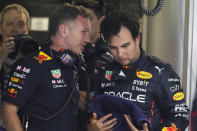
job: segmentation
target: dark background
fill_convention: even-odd
[[[51,12],[59,5],[66,2],[72,3],[76,1],[83,1],[81,0],[0,0],[0,12],[7,4],[11,4],[15,3],[23,5],[28,11],[30,15],[30,19],[32,17],[49,17]],[[97,0],[101,5],[102,9],[103,7],[105,11],[108,12],[114,9],[122,9],[127,10],[125,9],[132,11],[136,11],[140,13],[137,3],[138,0]],[[33,39],[37,41],[41,44],[45,43],[48,39],[48,33],[43,31],[32,31],[30,30],[29,34]],[[90,1],[92,0],[88,0]]]

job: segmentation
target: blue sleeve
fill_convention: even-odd
[[[164,131],[172,128],[180,130],[181,128],[181,131],[186,129],[185,128],[188,126],[189,120],[188,122],[189,110],[185,102],[185,96],[181,87],[180,79],[177,74],[173,71],[171,67],[163,70],[162,71],[160,79],[160,93],[157,93],[160,95],[156,96],[159,98],[157,100],[162,111],[162,115],[163,119],[162,123],[162,127]]]
[[[11,71],[10,78],[8,82],[8,86],[6,90],[5,88],[4,100],[11,103],[19,106],[23,106],[32,95],[36,89],[39,79],[40,75],[39,74],[40,71],[39,70],[31,60],[27,60],[22,59],[22,60],[16,62],[13,67]]]

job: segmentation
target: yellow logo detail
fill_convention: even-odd
[[[19,80],[19,79],[15,77],[11,77],[11,81],[16,82],[20,81]]]
[[[178,131],[178,127],[177,129],[176,126],[173,122],[172,124],[172,127],[164,127],[163,126],[162,131]]]
[[[152,78],[152,74],[148,72],[142,71],[137,71],[136,73],[137,77],[141,78],[142,79],[151,79]]]
[[[174,94],[173,99],[177,101],[182,100],[184,97],[184,93],[182,92],[176,92],[178,93]]]
[[[7,90],[9,91],[9,92],[13,94],[17,94],[17,91],[13,88]]]
[[[39,61],[40,65],[43,61],[45,61],[53,59],[42,51],[40,51],[38,57],[34,57],[35,59]]]

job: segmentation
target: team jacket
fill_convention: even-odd
[[[66,102],[70,95],[73,87],[74,71],[73,66],[69,67],[62,65],[62,63],[56,59],[55,54],[56,52],[47,48],[36,53],[28,56],[16,62],[12,69],[10,78],[8,82],[8,85],[5,92],[4,101],[8,102],[23,108],[28,113],[29,117],[28,121],[29,125],[28,126],[28,131],[66,131],[64,130],[70,131],[74,131],[76,121],[75,120],[76,114],[74,112],[77,108],[78,92],[76,88],[71,100],[60,114],[53,118],[49,120],[43,120],[36,116],[40,116],[43,118],[47,118],[51,116],[60,111]]]
[[[191,131],[196,131],[197,129],[197,124],[196,126],[197,120],[197,96],[196,96],[195,97],[193,101],[192,109],[191,116],[191,123],[190,121],[191,127]],[[195,95],[196,95],[197,95],[197,87],[196,90]]]
[[[169,131],[167,130],[174,131],[184,131],[188,124],[188,108],[186,105],[184,98],[184,94],[181,88],[180,79],[170,66],[170,65],[162,63],[162,62],[155,58],[145,55],[143,50],[140,57],[134,64],[126,66],[122,66],[115,62],[112,62],[107,65],[100,67],[98,65],[95,71],[96,72],[97,80],[95,90],[95,95],[104,94],[112,95],[121,97],[132,101],[143,110],[144,113],[147,117],[152,125],[152,131]]]

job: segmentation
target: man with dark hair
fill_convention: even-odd
[[[104,18],[104,12],[102,7],[96,2],[89,2],[79,1],[74,3],[76,5],[82,6],[86,8],[88,12],[91,16],[91,36],[90,34],[91,43],[88,43],[83,52],[84,59],[86,63],[86,67],[81,69],[80,67],[79,70],[79,82],[80,96],[79,105],[78,103],[79,110],[77,120],[78,118],[78,130],[80,131],[84,131],[86,130],[87,120],[89,116],[88,111],[88,106],[89,102],[92,97],[93,93],[93,84],[95,80],[94,77],[94,68],[96,64],[97,61],[107,62],[107,61],[111,60],[111,55],[106,54],[107,50],[107,49],[103,40],[101,37],[100,32],[100,24]],[[108,58],[107,60],[105,59]]]
[[[105,66],[105,68],[100,68],[97,72],[97,81],[95,84],[95,96],[102,94],[117,96],[131,101],[141,108],[141,109],[148,119],[152,127],[152,131],[166,131],[170,130],[174,131],[181,130],[185,130],[188,124],[188,108],[186,105],[184,98],[184,94],[181,88],[180,79],[178,75],[174,71],[170,65],[162,62],[156,58],[146,55],[143,49],[139,47],[140,39],[140,25],[137,18],[138,18],[134,13],[121,11],[115,11],[106,16],[106,17],[101,24],[101,31],[107,43],[107,46],[111,54],[113,55],[114,61]],[[103,118],[97,120],[97,116],[94,112],[94,117],[90,122],[90,126],[94,127],[101,130],[104,130],[112,125],[106,124],[107,120]],[[133,122],[129,121],[129,116],[125,114],[125,117],[131,130],[135,130],[137,131],[136,127],[132,125]],[[147,125],[143,126],[143,131],[147,131]],[[119,120],[116,122],[119,123]],[[112,114],[113,117],[113,111]]]
[[[3,100],[3,116],[7,131],[22,131],[22,125],[17,115],[18,110],[22,107],[25,109],[27,115],[26,130],[31,131],[76,131],[76,113],[79,96],[77,80],[78,76],[76,70],[78,56],[83,50],[86,43],[90,42],[90,31],[91,31],[89,15],[83,7],[76,6],[65,3],[58,7],[52,14],[50,18],[49,32],[51,43],[49,44],[41,50],[17,61],[13,67],[8,85],[9,85],[5,92],[5,96]]]

